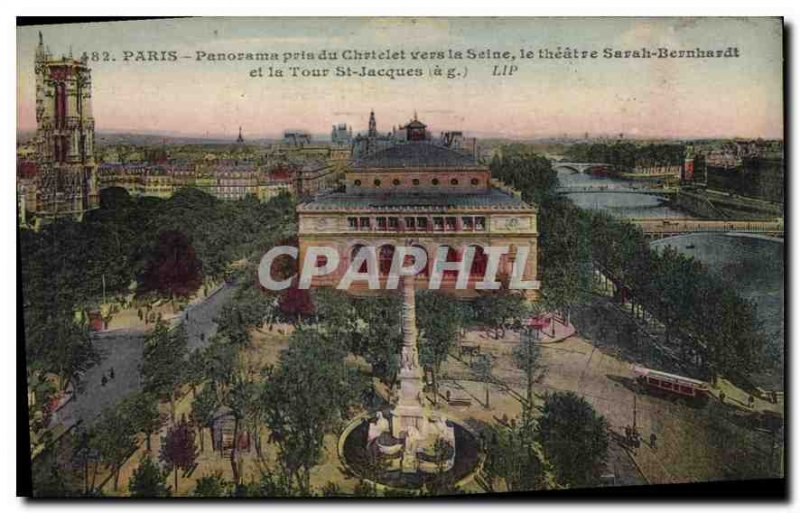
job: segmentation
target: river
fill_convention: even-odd
[[[764,237],[729,234],[688,234],[652,242],[650,247],[657,248],[672,246],[683,254],[695,258],[704,264],[730,286],[736,288],[742,297],[754,302],[761,332],[767,338],[767,353],[772,364],[767,367],[764,373],[754,377],[758,384],[783,389],[784,321],[784,244],[782,240]],[[666,199],[644,194],[596,193],[574,193],[567,196],[579,207],[604,211],[621,218],[634,218],[693,217],[672,207]],[[562,186],[591,187],[633,185],[633,181],[623,179],[592,176],[559,170],[559,181]]]

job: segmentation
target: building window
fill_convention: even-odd
[[[454,217],[446,217],[445,220],[445,226],[447,231],[456,231],[456,218]]]
[[[450,184],[456,186],[454,185],[458,185],[458,183],[459,183],[457,179],[453,178],[452,180],[451,178]]]
[[[431,183],[434,185],[438,185],[439,183],[439,182],[438,178],[433,178]]]
[[[398,179],[394,179],[393,182],[392,182],[394,186],[399,186],[400,184],[400,180]]]
[[[386,231],[387,227],[387,222],[386,217],[377,217],[376,219],[377,225],[377,229],[380,231]]]
[[[471,183],[473,186],[477,186],[479,184],[479,180],[477,178],[473,178],[471,179]]]
[[[353,217],[349,217],[348,220],[348,225],[349,229],[353,230],[357,230],[358,226],[358,223],[357,218]]]
[[[362,184],[361,180],[357,179],[354,181],[354,185],[357,186],[357,187],[362,185]]]
[[[488,258],[482,246],[473,246],[474,250],[473,259],[470,271],[470,275],[473,277],[481,277],[485,276],[486,271],[488,263]]]
[[[359,221],[359,225],[361,230],[370,230],[370,218],[366,217],[362,217]]]
[[[442,217],[433,217],[433,223],[434,231],[443,231],[444,229],[444,221]]]
[[[420,183],[419,179],[416,179],[416,178],[412,180],[412,183],[414,186],[418,186]]]
[[[379,179],[375,179],[374,182],[373,182],[376,187],[379,187],[381,184],[381,180]]]
[[[417,231],[427,231],[428,227],[428,219],[424,217],[417,217]]]
[[[395,217],[390,217],[389,216],[388,221],[389,230],[394,231],[398,231],[399,229],[399,219]]]
[[[406,230],[414,230],[416,225],[415,222],[415,218],[413,217],[406,217],[404,221]]]
[[[394,247],[390,245],[380,246],[379,253],[379,271],[381,275],[388,275],[391,269],[392,262],[394,255]]]
[[[478,231],[483,231],[485,230],[486,222],[485,217],[476,217],[475,220],[475,230]]]
[[[473,231],[474,227],[473,218],[471,217],[462,217],[462,229],[465,231]]]

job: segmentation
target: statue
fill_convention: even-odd
[[[369,424],[368,437],[367,443],[370,443],[377,438],[382,434],[389,431],[389,424],[388,420],[383,416],[382,412],[378,412],[374,421]]]

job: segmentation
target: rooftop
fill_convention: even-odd
[[[429,167],[478,167],[479,165],[472,156],[446,147],[428,142],[412,142],[403,144],[398,144],[360,158],[353,163],[353,167],[357,169],[370,168],[391,168],[406,167],[410,168]]]
[[[351,210],[378,210],[437,209],[443,210],[456,209],[532,211],[533,207],[524,202],[516,196],[495,188],[490,188],[486,193],[473,194],[414,194],[406,193],[368,194],[332,193],[318,197],[314,200],[300,205],[297,211],[308,212],[335,211],[344,209]]]

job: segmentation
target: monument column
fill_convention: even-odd
[[[424,438],[427,434],[427,424],[424,405],[423,386],[423,371],[419,363],[417,340],[418,336],[416,323],[415,306],[415,276],[402,276],[402,285],[403,302],[402,311],[402,324],[403,342],[400,365],[398,402],[393,412],[392,433],[395,438],[404,438],[408,433],[410,427],[414,428],[415,434]]]

